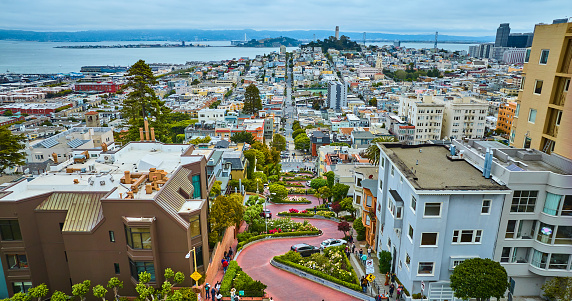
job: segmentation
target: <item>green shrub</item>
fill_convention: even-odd
[[[315,214],[318,215],[323,216],[328,218],[335,217],[335,213],[331,211],[319,211]]]
[[[231,288],[232,288],[233,280],[237,273],[242,270],[235,261],[230,261],[221,283],[220,291],[223,296],[229,296]]]
[[[357,234],[357,240],[360,241],[365,240],[365,227],[364,227],[362,222],[362,218],[360,217],[361,218],[356,218],[353,223],[353,228],[356,230]]]
[[[238,233],[237,238],[238,242],[245,241],[256,235],[253,233],[248,232]]]
[[[237,291],[244,291],[246,297],[262,297],[264,294],[264,290],[268,287],[260,281],[255,281],[248,275],[244,271],[238,272],[233,282],[233,284]]]
[[[415,293],[417,294],[413,294],[412,297],[411,295],[412,299],[423,299],[426,297],[421,295],[423,294],[419,293]],[[406,294],[407,296],[407,293]]]
[[[379,270],[381,274],[385,274],[389,272],[391,268],[391,263],[392,257],[391,252],[387,251],[382,251],[380,252],[379,253]]]
[[[182,295],[182,301],[197,301],[197,294],[193,291],[191,287],[182,287],[178,290]]]

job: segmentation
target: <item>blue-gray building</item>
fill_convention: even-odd
[[[452,157],[449,150],[444,146],[436,145],[423,145],[409,146],[398,144],[378,144],[381,150],[379,167],[376,217],[378,226],[376,251],[390,251],[392,256],[392,270],[410,293],[420,293],[422,280],[426,287],[424,293],[432,300],[453,300],[453,294],[449,286],[449,277],[456,265],[469,258],[493,258],[505,196],[511,192],[508,188],[482,176],[481,172],[458,156]]]

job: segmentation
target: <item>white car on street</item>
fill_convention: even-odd
[[[320,245],[320,249],[322,249],[322,250],[329,247],[345,245],[348,242],[342,239],[335,239],[331,238],[323,241]]]

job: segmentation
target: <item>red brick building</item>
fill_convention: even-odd
[[[86,83],[76,83],[74,87],[74,91],[79,92],[97,92],[114,93],[118,91],[123,85],[118,83],[110,82],[100,83],[102,82],[96,82],[94,83],[88,82]]]

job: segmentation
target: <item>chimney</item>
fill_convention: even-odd
[[[106,143],[102,143],[101,145],[102,149],[103,152],[107,152],[108,148],[107,150],[107,144]]]
[[[154,129],[153,126],[150,130],[151,137],[151,141],[155,141],[155,136]]]
[[[130,173],[129,171],[125,171],[124,174],[125,180],[125,184],[129,184],[133,183],[131,181]]]
[[[455,156],[456,152],[456,148],[455,145],[451,145],[450,148],[451,156]]]
[[[54,162],[57,163],[58,163],[57,155],[54,151],[54,153],[52,153],[52,157]]]
[[[149,141],[150,140],[149,131],[149,124],[147,120],[147,118],[144,119],[145,136],[145,141]]]
[[[139,128],[140,136],[140,141],[143,141],[144,139],[143,128]]]

